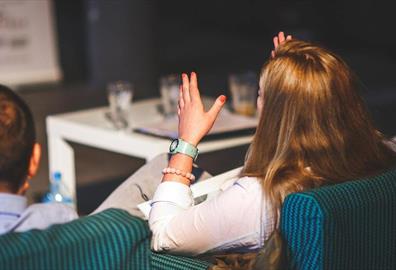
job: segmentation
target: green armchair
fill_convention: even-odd
[[[321,188],[306,192],[293,194],[287,197],[283,206],[281,220],[281,232],[286,242],[288,250],[288,260],[290,269],[313,269],[317,270],[328,269],[396,269],[396,170],[391,170],[377,176]]]
[[[283,206],[281,220],[281,231],[286,244],[290,269],[396,269],[396,169],[374,177],[318,189],[307,192],[293,194],[288,196]],[[66,224],[53,226],[44,231],[34,230],[22,233],[10,233],[0,237],[0,269],[169,269],[206,269],[211,265],[204,261],[186,257],[155,253],[150,251],[150,232],[146,222],[119,209],[110,209],[95,215],[81,218]]]

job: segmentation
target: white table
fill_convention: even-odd
[[[115,129],[112,124],[106,119],[105,113],[109,108],[103,107],[51,116],[46,118],[48,140],[49,162],[49,167],[50,177],[52,172],[59,171],[62,175],[62,181],[65,185],[62,191],[66,195],[71,196],[76,203],[76,183],[74,153],[68,141],[127,155],[145,159],[147,161],[159,154],[168,151],[171,140],[142,134],[131,131],[133,127],[143,123],[159,121],[164,117],[156,110],[161,101],[157,98],[136,102],[132,104],[128,117],[130,119],[131,129],[127,131],[120,131]],[[204,153],[247,144],[251,142],[252,135],[241,135],[241,136],[226,138],[210,141],[201,142],[199,146],[200,153]]]

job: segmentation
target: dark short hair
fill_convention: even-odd
[[[12,192],[16,192],[21,186],[27,178],[30,160],[33,148],[36,138],[33,118],[30,110],[26,103],[14,92],[4,85],[0,85],[0,183],[4,183],[10,188]]]

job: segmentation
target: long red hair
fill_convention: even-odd
[[[276,51],[276,56],[264,64],[261,72],[260,87],[263,105],[257,130],[247,156],[242,175],[259,177],[262,181],[263,189],[275,212],[276,222],[284,199],[288,194],[328,184],[338,183],[374,174],[390,166],[395,160],[395,154],[385,145],[383,136],[374,127],[362,100],[358,93],[358,80],[343,60],[327,50],[306,42],[294,40],[283,43]]]

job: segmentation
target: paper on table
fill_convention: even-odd
[[[257,126],[258,118],[254,117],[249,117],[232,113],[226,109],[223,109],[219,115],[214,125],[208,134],[208,135],[212,135],[225,133],[243,130],[253,129]],[[177,116],[170,118],[166,118],[160,122],[148,123],[144,125],[136,127],[135,130],[139,132],[160,136],[165,137],[174,138],[178,138],[178,120]]]

